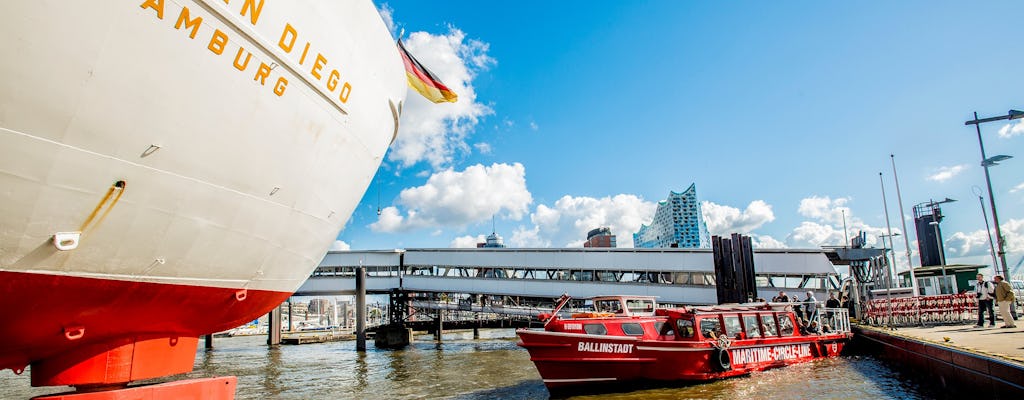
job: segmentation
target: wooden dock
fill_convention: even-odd
[[[282,333],[281,344],[293,345],[332,342],[336,341],[355,340],[354,333],[347,331],[305,331],[301,332],[288,332]]]
[[[976,328],[971,325],[920,327],[904,327],[892,330],[864,325],[855,326],[856,339],[865,347],[876,351],[879,356],[896,364],[911,374],[917,375],[951,392],[977,395],[986,394],[983,398],[1024,399],[1024,327],[1008,328]]]

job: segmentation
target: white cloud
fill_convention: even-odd
[[[748,234],[752,231],[775,219],[771,206],[762,200],[754,200],[742,211],[733,207],[717,204],[707,201],[702,202],[701,207],[703,218],[711,235],[728,235],[732,233]]]
[[[847,236],[852,238],[860,231],[867,233],[867,246],[881,246],[880,236],[887,234],[888,230],[884,227],[875,227],[868,224],[853,214],[850,208],[846,206],[850,199],[846,198],[831,199],[830,197],[812,196],[801,200],[798,212],[803,216],[812,220],[803,222],[787,236],[786,241],[787,246],[798,248],[817,247],[828,245],[842,245],[847,243]],[[891,232],[902,234],[901,230],[894,226]],[[845,229],[844,226],[844,212],[845,214]]]
[[[646,201],[634,195],[620,194],[615,196],[599,198],[563,196],[551,206],[540,204],[530,216],[533,226],[521,226],[514,231],[509,243],[513,247],[581,247],[589,230],[601,227],[609,227],[616,238],[618,247],[632,247],[632,234],[638,230],[641,224],[650,222],[656,208],[656,203]]]
[[[537,123],[532,121],[529,124],[531,130],[536,131],[540,128],[539,127]]]
[[[479,153],[484,154],[489,154],[492,152],[492,148],[490,144],[484,142],[480,142],[473,145],[475,149],[476,148]]]
[[[1000,129],[998,133],[1001,138],[1010,138],[1019,135],[1024,134],[1024,118],[1015,124],[1009,124],[1005,125]]]
[[[405,46],[416,58],[459,96],[457,102],[436,104],[427,100],[411,89],[403,108],[398,137],[389,154],[389,159],[400,163],[404,168],[422,161],[429,163],[435,170],[451,164],[455,155],[470,151],[466,140],[482,117],[492,114],[494,110],[478,101],[473,82],[477,74],[495,64],[495,60],[488,55],[489,45],[480,41],[466,38],[465,32],[449,26],[449,33],[442,35],[434,35],[424,32],[413,32],[404,41]]]
[[[947,258],[961,258],[961,260],[949,260],[947,262],[991,264],[989,240],[985,230],[977,230],[970,232],[955,232],[946,239],[944,244],[947,252]],[[1024,253],[1024,219],[1011,219],[1002,223],[1000,227],[1004,238],[1004,248],[1007,254],[1007,261],[1011,269]],[[993,228],[992,237],[995,241],[995,232]],[[973,259],[962,259],[973,257]]]
[[[501,214],[513,220],[519,220],[527,213],[533,197],[526,188],[525,169],[522,164],[494,164],[486,167],[480,164],[473,165],[460,172],[449,169],[433,174],[423,186],[408,188],[401,191],[397,203],[406,210],[404,216],[397,206],[385,208],[376,222],[369,225],[372,230],[380,232],[398,232],[424,228],[457,227],[489,219],[493,216]]]
[[[786,248],[788,247],[785,243],[774,238],[768,235],[764,235],[750,234],[753,248],[768,249],[775,249]]]
[[[347,243],[343,241],[339,240],[335,240],[328,250],[333,251],[346,251],[350,250],[350,245]]]
[[[483,235],[473,236],[468,235],[466,236],[457,237],[450,243],[449,247],[454,248],[476,248],[476,243],[481,243],[485,241],[485,237]]]
[[[805,217],[821,220],[821,221],[834,224],[843,224],[843,213],[850,217],[850,209],[845,206],[849,201],[849,198],[838,198],[834,200],[827,196],[822,197],[816,196],[802,199],[798,208],[798,213]]]
[[[990,254],[989,239],[987,232],[984,230],[975,230],[977,231],[967,233],[961,232],[955,232],[944,241],[947,257],[966,257],[984,255]]]
[[[968,167],[966,164],[962,164],[949,167],[940,167],[937,172],[927,177],[928,180],[939,182],[944,182],[956,176]]]
[[[540,229],[538,225],[534,225],[532,228],[528,228],[521,226],[515,229],[510,240],[512,247],[527,248],[545,248],[552,247],[550,241],[540,237]]]
[[[1015,193],[1024,190],[1024,183],[1022,183],[1017,185],[1009,191],[1011,193]]]

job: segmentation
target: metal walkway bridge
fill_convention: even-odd
[[[366,271],[366,289],[369,294],[386,294],[395,290],[430,293],[457,293],[538,298],[556,298],[565,292],[578,299],[610,294],[658,296],[660,304],[712,304],[717,302],[713,253],[710,249],[633,249],[629,248],[505,249],[483,249],[420,249],[329,252],[312,275],[296,292],[294,296],[355,295],[355,270],[362,265]],[[781,290],[792,292],[814,291],[818,299],[827,298],[826,291],[839,289],[838,274],[828,255],[830,250],[760,249],[754,251],[755,279],[760,298],[771,299]]]

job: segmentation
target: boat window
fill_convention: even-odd
[[[680,319],[676,321],[678,332],[678,336],[684,338],[688,338],[693,337],[694,333],[694,324],[692,320],[688,319]]]
[[[736,338],[742,331],[739,316],[724,316],[725,328],[725,333],[731,338]]]
[[[743,321],[745,330],[747,338],[754,338],[761,337],[760,324],[757,315],[743,315]]]
[[[787,336],[792,335],[794,331],[794,327],[791,318],[787,313],[783,315],[779,315],[779,322],[780,332],[783,336]]]
[[[584,324],[583,327],[584,331],[588,334],[597,335],[606,335],[607,331],[606,327],[602,324],[594,323],[589,324]]]
[[[762,323],[761,327],[763,331],[765,336],[777,336],[778,332],[775,320],[772,315],[761,315],[761,319]]]
[[[641,325],[637,323],[623,323],[621,326],[624,334],[634,336],[641,336],[645,333]]]
[[[719,318],[715,317],[711,318],[702,318],[700,321],[700,328],[701,332],[705,338],[717,338],[718,335],[721,334],[721,325]]]
[[[653,300],[635,299],[627,299],[626,305],[630,312],[653,312]]]
[[[674,336],[675,332],[673,329],[672,325],[660,321],[654,323],[655,331],[659,333],[659,335],[664,336]]]
[[[619,299],[607,299],[605,300],[601,300],[595,301],[594,306],[596,311],[598,312],[621,313],[621,304]]]

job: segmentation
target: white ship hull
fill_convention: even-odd
[[[39,310],[50,306],[53,294],[26,297],[26,293],[75,287],[117,290],[108,301],[169,306],[188,301],[175,296],[199,296],[230,290],[242,304],[247,292],[274,295],[250,296],[251,306],[212,314],[202,323],[183,322],[163,329],[190,334],[209,332],[265,312],[297,288],[317,265],[363,195],[397,130],[397,118],[406,90],[403,67],[391,37],[372,3],[360,1],[315,2],[223,0],[135,1],[10,1],[0,4],[0,242],[1,308]],[[68,336],[68,324],[80,324],[97,305],[57,314],[20,314],[8,320],[17,328],[42,321]],[[50,346],[11,332],[1,338],[0,369],[34,361],[40,355],[13,346]],[[156,302],[124,291],[157,290],[152,284],[184,289]],[[81,343],[105,339],[87,326]],[[73,305],[80,293],[59,293],[60,300]],[[191,306],[231,308],[214,302]]]

